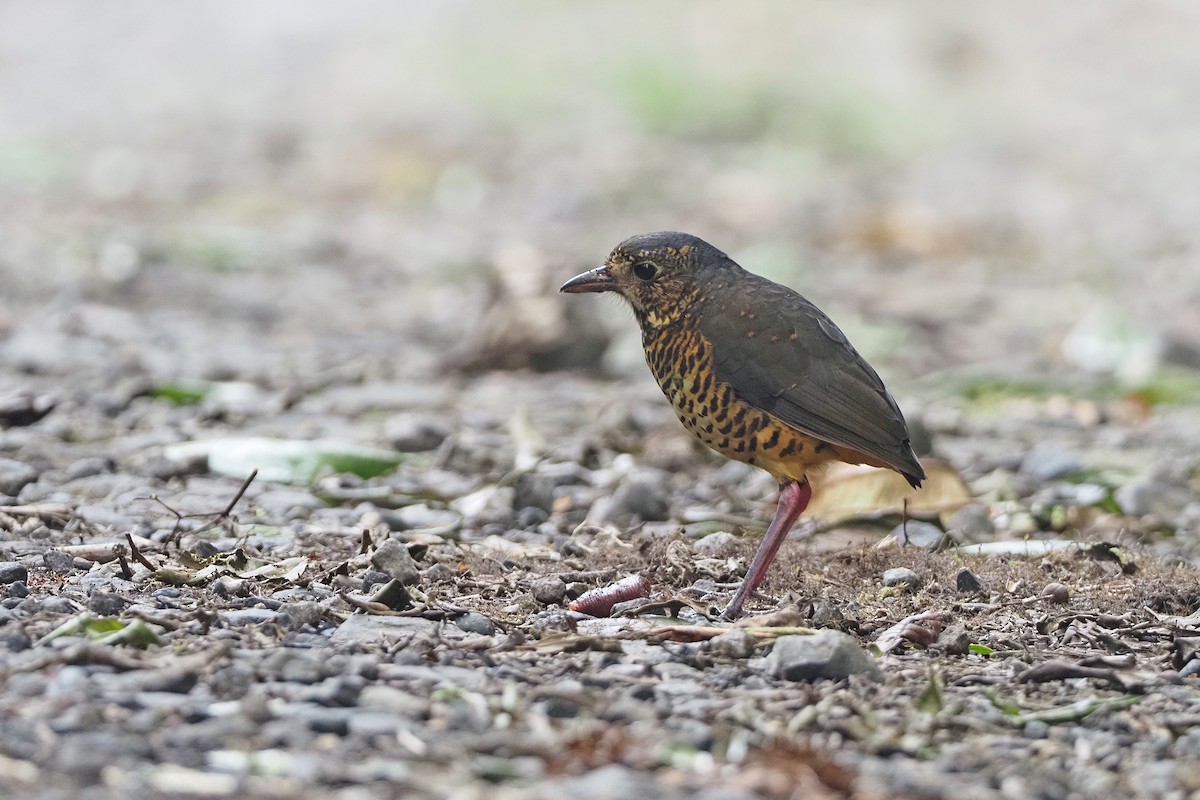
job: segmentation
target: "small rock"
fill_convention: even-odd
[[[390,580],[370,597],[372,602],[380,603],[394,610],[400,611],[412,606],[412,597],[404,584],[397,580]]]
[[[55,597],[46,598],[40,602],[40,610],[44,612],[58,614],[68,614],[77,612],[79,608],[77,604],[69,598],[59,596]],[[34,598],[28,598],[25,602],[28,602]]]
[[[1124,515],[1132,517],[1141,517],[1153,514],[1165,520],[1175,520],[1195,497],[1187,488],[1151,480],[1133,480],[1117,488],[1114,494],[1114,499]]]
[[[419,581],[420,575],[419,570],[415,561],[404,544],[398,540],[389,538],[380,545],[371,556],[371,562],[374,567],[405,586],[415,585]]]
[[[66,574],[72,572],[75,568],[74,561],[74,557],[61,551],[51,550],[43,554],[43,562],[46,567],[59,574]]]
[[[1067,586],[1060,583],[1055,582],[1047,585],[1040,594],[1040,597],[1054,604],[1066,604],[1070,599],[1070,592]]]
[[[102,474],[112,472],[114,467],[112,459],[105,457],[87,457],[76,461],[69,465],[64,471],[63,478],[66,482]]]
[[[549,519],[549,514],[544,510],[540,508],[532,506],[525,506],[517,513],[516,520],[516,526],[518,529],[525,530],[535,529]]]
[[[362,579],[362,591],[369,594],[375,586],[386,583],[392,579],[387,573],[374,569],[369,569],[364,572]]]
[[[754,652],[756,645],[754,637],[744,628],[733,628],[712,638],[708,643],[708,651],[712,656],[738,660],[750,657]]]
[[[29,591],[25,581],[18,580],[9,584],[8,592],[9,598],[19,599],[28,597]]]
[[[558,604],[563,601],[566,591],[566,585],[562,579],[556,576],[543,576],[534,580],[531,586],[531,593],[538,602],[548,605]]]
[[[404,414],[390,418],[385,425],[384,434],[394,450],[402,452],[421,452],[437,449],[450,433],[446,425],[434,417],[411,414]]]
[[[693,552],[698,555],[713,557],[718,557],[729,552],[739,539],[730,532],[726,531],[717,531],[698,539],[693,545]]]
[[[129,601],[119,595],[110,592],[96,591],[91,594],[88,599],[88,607],[92,612],[104,616],[116,616],[128,605]]]
[[[947,530],[958,534],[958,540],[968,543],[976,543],[984,541],[990,541],[994,537],[995,529],[987,507],[978,503],[969,503],[953,513],[947,521]]]
[[[936,642],[947,655],[966,655],[969,651],[971,640],[967,631],[960,627],[945,629]]]
[[[29,393],[19,393],[0,398],[0,426],[8,428],[26,426],[31,425],[41,419],[56,407],[57,401],[53,396],[47,395],[36,396]]]
[[[882,582],[885,587],[896,587],[905,586],[911,590],[918,588],[922,582],[920,577],[911,569],[904,567],[900,567],[887,570],[882,574]]]
[[[810,619],[811,627],[822,628],[842,628],[845,621],[845,616],[839,607],[833,602],[826,600],[817,600],[813,605]]]
[[[935,525],[918,520],[909,520],[895,528],[883,539],[876,545],[881,548],[897,544],[905,546],[915,547],[933,552],[944,548],[949,542],[947,534]]]
[[[1057,445],[1048,443],[1041,443],[1034,446],[1023,458],[1018,472],[1043,480],[1051,480],[1084,471],[1085,466],[1077,457],[1067,452]]]
[[[439,562],[434,564],[425,570],[422,574],[423,579],[426,584],[435,584],[448,582],[455,578],[456,574],[455,570],[447,564]]]
[[[13,584],[18,582],[25,583],[28,581],[28,569],[22,564],[18,562],[0,562],[0,585]],[[10,588],[10,596],[17,596],[12,594]]]
[[[278,615],[277,611],[270,609],[258,607],[235,609],[219,612],[219,618],[228,628],[274,621]]]
[[[814,634],[783,636],[776,640],[771,652],[762,662],[767,672],[778,678],[791,681],[841,680],[853,674],[864,674],[874,679],[882,679],[882,673],[875,661],[850,635],[834,630],[821,630]]]
[[[521,508],[532,507],[550,513],[554,500],[554,489],[558,485],[558,481],[554,476],[536,472],[527,472],[518,477],[514,485],[514,506]]]
[[[0,458],[0,495],[17,496],[23,487],[37,480],[39,474],[38,470],[31,466],[22,462],[6,458]]]
[[[309,626],[317,627],[324,617],[325,611],[319,602],[311,601],[302,601],[285,604],[280,610],[280,623],[285,627],[293,629]]]
[[[432,634],[437,628],[439,623],[418,617],[376,616],[361,614],[353,614],[345,619],[331,637],[331,642],[335,647],[371,649],[390,646],[397,641],[409,639],[415,634]]]
[[[455,621],[456,626],[462,630],[469,633],[474,633],[486,636],[490,636],[494,634],[496,629],[494,623],[487,617],[477,612],[469,612],[457,618]]]
[[[982,580],[968,568],[962,568],[957,573],[955,578],[957,591],[964,593],[973,593],[981,591],[983,588]]]
[[[614,509],[631,517],[635,517],[643,521],[658,520],[665,520],[668,516],[670,508],[670,496],[664,480],[647,476],[640,476],[629,479],[620,485],[612,497]]]

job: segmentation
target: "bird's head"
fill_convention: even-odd
[[[658,232],[631,237],[614,248],[602,266],[579,275],[566,282],[559,290],[567,293],[616,292],[630,304],[642,327],[660,328],[672,324],[704,297],[707,290],[721,275],[740,268],[723,253],[697,237],[677,232]]]

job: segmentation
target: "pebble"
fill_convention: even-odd
[[[405,586],[411,586],[417,584],[420,578],[419,568],[404,543],[396,539],[389,538],[379,545],[371,556],[371,563],[376,569]]]
[[[235,609],[220,612],[219,617],[224,624],[231,627],[238,627],[246,625],[263,623],[273,621],[278,617],[279,612],[271,609],[259,607],[251,607],[253,608]]]
[[[398,640],[410,638],[414,633],[434,633],[438,623],[418,617],[388,617],[354,614],[346,618],[332,635],[331,644],[339,648],[354,648],[373,649],[388,646]]]
[[[708,641],[708,652],[715,657],[739,660],[750,657],[756,649],[756,639],[744,628],[732,628],[727,631],[716,636]]]
[[[28,580],[28,569],[22,564],[18,562],[0,562],[0,585],[19,583],[25,584]],[[13,593],[10,587],[10,595]]]
[[[365,593],[370,593],[376,585],[388,583],[392,579],[388,574],[377,569],[369,569],[364,572],[362,579],[362,586],[361,590]]]
[[[693,544],[693,552],[698,555],[713,557],[718,557],[729,552],[738,541],[738,537],[727,531],[718,531],[702,537]]]
[[[79,610],[79,606],[72,599],[65,597],[59,596],[44,599],[40,604],[40,610],[48,613],[63,614],[75,613]]]
[[[436,417],[414,414],[402,414],[389,418],[384,427],[384,436],[394,450],[401,452],[419,452],[436,450],[448,436],[450,432],[449,428]]]
[[[950,542],[949,537],[942,529],[930,523],[918,520],[910,520],[897,526],[883,539],[876,545],[881,548],[893,545],[909,546],[933,552],[945,548]]]
[[[867,653],[852,636],[836,630],[824,629],[810,635],[795,635],[783,636],[776,640],[769,655],[761,661],[765,671],[778,678],[791,681],[841,680],[853,674],[864,674],[874,679],[882,679],[882,672],[872,656]]]
[[[623,482],[612,495],[614,511],[642,521],[655,521],[667,519],[670,511],[670,497],[666,481],[662,478],[642,475],[631,478]]]
[[[117,616],[129,604],[128,600],[114,593],[102,591],[95,591],[88,597],[88,610],[103,616]]]
[[[21,580],[17,580],[8,585],[8,594],[10,599],[22,599],[28,597],[29,593],[28,587],[25,581]]]
[[[1132,517],[1140,517],[1153,514],[1167,520],[1176,520],[1188,505],[1196,500],[1196,496],[1185,487],[1151,480],[1133,480],[1117,488],[1114,493],[1114,499],[1123,514]]]
[[[16,497],[26,485],[35,482],[39,475],[39,471],[33,467],[17,460],[6,458],[0,458],[0,495],[6,495],[12,497]]]
[[[911,590],[918,589],[923,582],[916,572],[909,568],[903,567],[899,567],[886,570],[882,576],[882,582],[885,587],[899,587],[903,586]]]
[[[552,510],[555,489],[558,484],[558,480],[554,476],[541,473],[527,472],[518,477],[514,485],[514,506],[520,508],[536,508],[548,513]]]
[[[1018,472],[1042,480],[1050,480],[1084,472],[1085,466],[1081,460],[1057,445],[1049,443],[1039,443],[1026,453],[1022,460]]]
[[[961,568],[956,574],[955,581],[957,591],[964,593],[974,593],[983,590],[983,584],[980,578],[968,568]]]
[[[567,588],[565,582],[557,576],[542,576],[533,581],[530,588],[534,597],[538,602],[548,605],[559,604],[563,602]]]
[[[69,554],[56,550],[51,550],[43,553],[43,562],[46,567],[55,572],[61,574],[66,574],[75,570],[75,558]]]
[[[486,616],[477,612],[469,612],[462,615],[455,620],[456,626],[465,632],[478,634],[486,636],[490,636],[494,634],[496,630],[494,623]]]
[[[75,460],[63,472],[63,481],[71,481],[83,478],[113,472],[114,466],[112,459],[105,457],[89,457]]]
[[[968,503],[953,513],[947,521],[947,531],[957,533],[960,541],[968,543],[974,543],[993,540],[995,532],[995,527],[992,521],[987,507],[978,503]]]

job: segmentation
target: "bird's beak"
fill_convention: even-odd
[[[618,291],[617,285],[607,268],[602,266],[583,273],[569,280],[560,287],[560,292],[569,293],[581,293]]]

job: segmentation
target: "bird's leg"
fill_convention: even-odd
[[[775,514],[743,581],[734,597],[721,615],[728,619],[740,617],[744,603],[761,583],[785,538],[797,519],[807,506],[812,496],[811,486],[806,479],[800,482],[790,481],[782,486]]]

